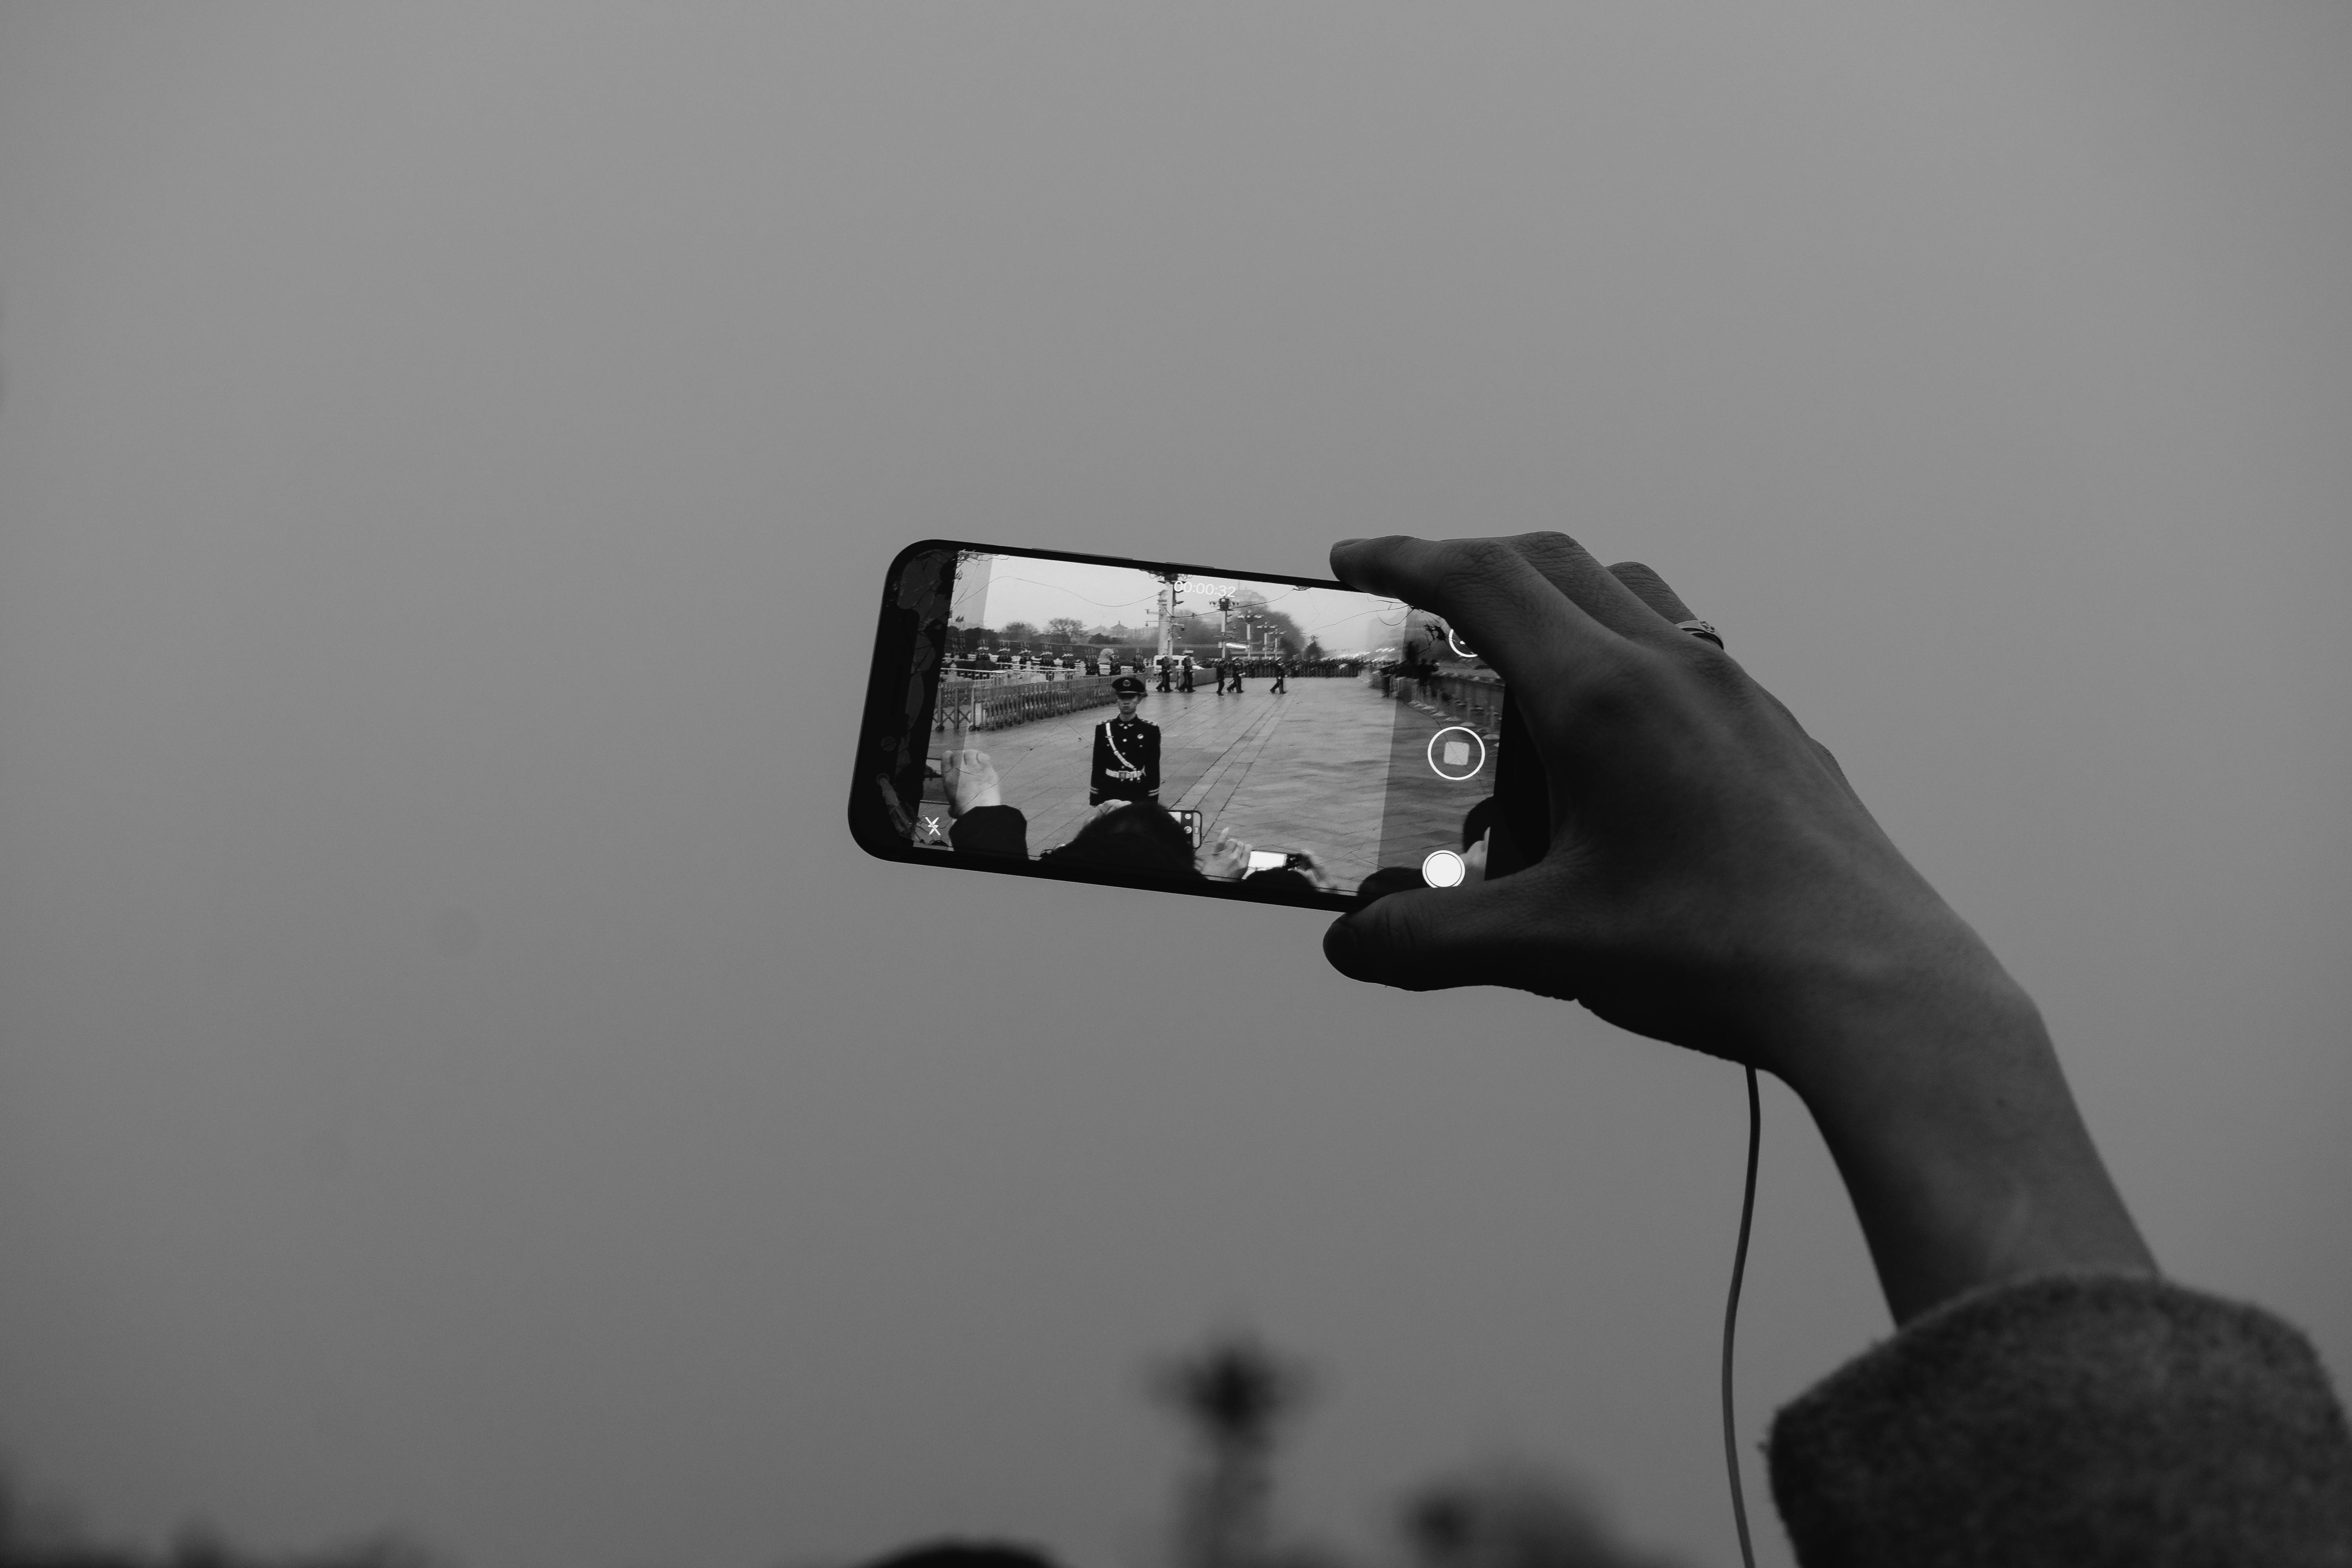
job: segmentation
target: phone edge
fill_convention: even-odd
[[[877,710],[888,693],[911,677],[912,642],[893,655],[887,672],[879,655],[889,628],[890,600],[909,561],[920,553],[938,551],[982,551],[992,554],[1070,561],[1104,565],[1360,592],[1335,579],[1259,573],[1044,548],[990,545],[933,537],[917,540],[896,552],[885,569],[866,700],[854,752],[856,762],[847,816],[853,840],[872,858],[897,864],[928,864],[1060,883],[1073,883],[1177,894],[1266,907],[1283,907],[1345,913],[1358,906],[1354,893],[1322,893],[1312,903],[1295,899],[1273,900],[1245,896],[1238,886],[1215,882],[1147,884],[1139,875],[1116,876],[1078,868],[1043,870],[1033,861],[1013,861],[999,857],[948,855],[916,850],[912,844],[887,834],[870,839],[857,805],[857,793],[876,781],[867,776],[866,762]]]

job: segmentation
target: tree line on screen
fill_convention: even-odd
[[[1336,1547],[1288,1523],[1281,1510],[1277,1478],[1284,1440],[1316,1389],[1307,1371],[1246,1333],[1228,1333],[1150,1369],[1143,1383],[1152,1400],[1181,1424],[1191,1440],[1156,1568],[1675,1568],[1676,1560],[1627,1545],[1611,1527],[1588,1489],[1546,1468],[1509,1460],[1473,1467],[1408,1488],[1384,1510],[1391,1533],[1386,1546],[1370,1552]],[[233,1546],[214,1530],[191,1526],[161,1551],[95,1543],[60,1508],[34,1505],[0,1467],[0,1568],[456,1568],[456,1562],[401,1533],[383,1533],[341,1548],[272,1555]],[[773,1559],[802,1568],[854,1568],[911,1557],[1076,1568],[1041,1545],[971,1552],[920,1538],[878,1542],[865,1556],[826,1563],[798,1557]]]
[[[1263,596],[1244,591],[1233,596],[1234,607],[1228,616],[1213,610],[1180,612],[1171,643],[1176,653],[1192,653],[1197,659],[1213,658],[1222,643],[1244,643],[1265,656],[1317,661],[1326,656],[1319,640],[1299,628],[1288,614],[1270,606]],[[950,626],[948,653],[1079,652],[1099,647],[1158,648],[1157,626],[1132,626],[1121,622],[1089,625],[1075,616],[1050,618],[1043,626],[1016,619],[997,626]]]

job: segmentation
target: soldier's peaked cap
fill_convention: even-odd
[[[1112,689],[1115,693],[1124,695],[1132,694],[1139,695],[1143,693],[1145,689],[1144,682],[1138,677],[1129,675],[1119,677],[1113,681]]]

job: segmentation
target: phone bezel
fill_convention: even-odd
[[[893,556],[882,575],[882,604],[875,622],[875,643],[856,751],[858,768],[849,799],[849,835],[874,858],[1036,879],[1109,886],[1308,910],[1355,910],[1363,901],[1360,893],[1287,893],[1278,898],[1242,891],[1240,881],[1209,881],[1089,868],[1040,868],[1035,859],[1014,860],[1004,856],[962,856],[919,847],[895,832],[875,832],[875,805],[862,810],[857,793],[876,786],[866,762],[879,745],[895,745],[902,735],[906,706],[893,695],[905,692],[915,661],[915,637],[894,634],[894,616],[911,614],[895,604],[907,563],[938,550],[984,550],[990,555],[1013,555],[1202,576],[1363,593],[1336,579],[1277,572],[1238,572],[1231,566],[1203,566],[1075,550],[1042,550],[1025,545],[985,545],[955,538],[919,538]],[[1528,747],[1506,743],[1497,750],[1494,792],[1507,802],[1506,816],[1528,816],[1521,836],[1539,846],[1535,856],[1512,856],[1511,870],[1541,855],[1536,826],[1545,812],[1541,776],[1516,778],[1511,757]],[[931,679],[917,722],[929,732],[939,682]],[[1525,736],[1510,709],[1510,686],[1503,689],[1503,734]]]
[[[1087,552],[929,538],[911,542],[895,554],[885,570],[869,680],[856,750],[849,816],[852,837],[867,854],[887,861],[930,865],[1055,882],[1134,888],[1242,902],[1346,911],[1361,901],[1355,891],[1275,896],[1244,892],[1241,883],[1153,877],[1146,873],[1081,867],[1042,867],[1033,858],[949,853],[921,848],[893,832],[875,832],[877,807],[861,809],[858,792],[877,789],[877,777],[866,762],[883,745],[895,747],[905,733],[905,706],[892,696],[905,691],[913,671],[916,640],[902,634],[905,611],[895,604],[903,574],[916,556],[943,551],[976,551],[996,555],[1070,561],[1083,563],[1361,593],[1332,578],[1240,570]],[[928,683],[925,703],[916,722],[928,732],[938,684],[936,677]],[[1497,758],[1496,790],[1503,788],[1502,758]]]

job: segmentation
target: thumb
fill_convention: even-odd
[[[1572,998],[1562,965],[1556,963],[1539,967],[1564,973],[1545,973],[1531,966],[1530,939],[1541,926],[1541,912],[1521,876],[1468,887],[1409,890],[1388,895],[1335,922],[1326,932],[1323,950],[1334,968],[1351,978],[1412,990],[1431,990],[1474,984],[1503,984]]]

